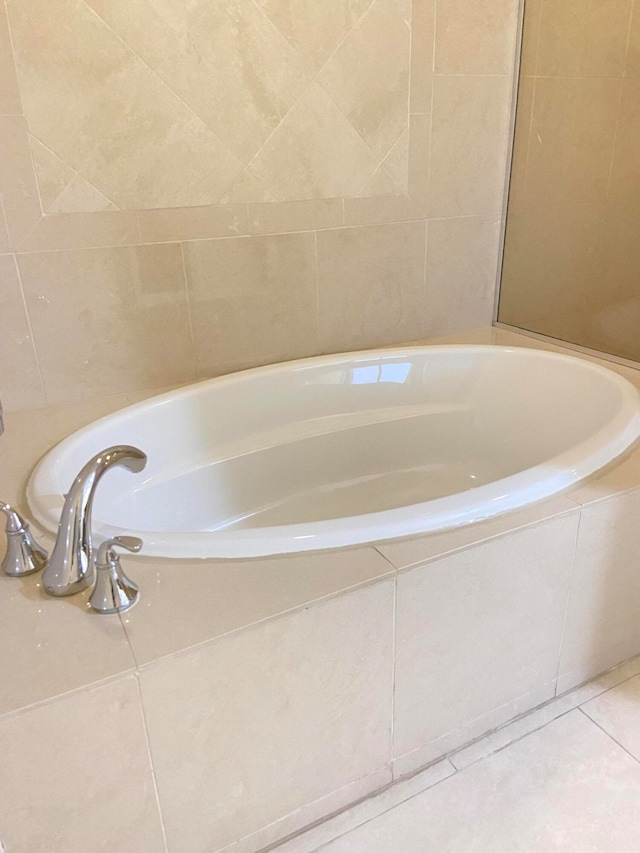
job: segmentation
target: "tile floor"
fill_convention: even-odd
[[[490,853],[546,853],[550,851],[625,853],[640,852],[640,656],[591,682],[522,717],[434,765],[277,847],[278,853]]]

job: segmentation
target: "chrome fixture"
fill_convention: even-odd
[[[147,455],[133,446],[113,446],[98,453],[85,465],[75,479],[66,496],[60,519],[55,546],[43,574],[43,585],[47,593],[56,596],[72,595],[88,587],[93,583],[95,571],[91,537],[91,518],[92,506],[97,484],[105,472],[111,468],[122,466],[135,473],[144,469],[147,461]]]
[[[109,614],[123,612],[135,604],[139,596],[138,586],[126,576],[120,562],[120,558],[113,548],[117,546],[134,553],[138,552],[142,546],[142,540],[136,537],[122,536],[107,540],[99,548],[95,565],[96,573],[96,583],[90,598],[90,603],[93,609],[100,613]]]
[[[39,571],[44,568],[47,562],[48,554],[35,540],[26,521],[13,507],[0,501],[0,511],[6,515],[6,525],[5,529],[7,541],[6,552],[1,565],[3,571],[8,575],[14,577],[27,575]]]

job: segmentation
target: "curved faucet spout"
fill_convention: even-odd
[[[82,469],[75,479],[66,496],[58,528],[56,543],[42,577],[45,590],[56,597],[70,595],[90,586],[93,582],[95,574],[91,537],[91,517],[93,501],[98,482],[106,471],[114,467],[124,467],[135,473],[143,470],[147,461],[147,455],[133,446],[117,445],[106,449],[95,455]]]

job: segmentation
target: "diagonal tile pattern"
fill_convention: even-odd
[[[303,0],[226,0],[222,2],[163,0],[38,0],[11,5],[10,22],[28,126],[34,138],[34,160],[45,213],[154,208],[357,196],[363,192],[393,195],[406,185],[408,166],[403,145],[392,154],[408,127],[411,0]],[[393,181],[377,170],[389,155]]]

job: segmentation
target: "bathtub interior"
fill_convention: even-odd
[[[83,430],[83,442],[63,442],[53,466],[57,492],[39,497],[54,518],[72,476],[92,454],[111,444],[126,443],[142,447],[150,456],[146,471],[135,478],[117,469],[104,478],[96,498],[94,516],[113,528],[171,532],[245,530],[352,517],[410,506],[474,490],[553,460],[603,431],[623,408],[624,393],[600,367],[577,372],[573,358],[519,349],[475,347],[431,347],[336,358],[326,363],[300,362],[287,369],[265,368],[204,383],[126,409]]]

